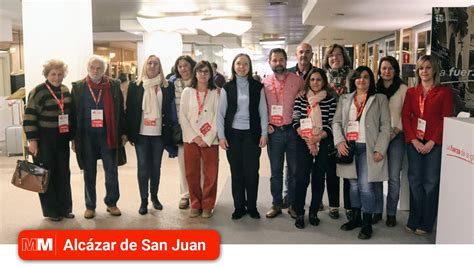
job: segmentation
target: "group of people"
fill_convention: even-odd
[[[138,211],[141,215],[147,214],[149,197],[155,209],[162,210],[163,206],[158,197],[162,156],[165,149],[178,160],[180,177],[180,209],[190,208],[190,217],[211,218],[216,202],[219,159],[219,147],[225,150],[230,167],[234,211],[231,218],[237,220],[248,214],[251,218],[260,219],[257,203],[261,151],[266,145],[271,169],[270,186],[272,206],[265,215],[268,219],[278,217],[286,207],[297,228],[305,228],[305,203],[307,188],[311,183],[311,199],[309,207],[309,224],[316,226],[321,222],[318,216],[326,186],[329,203],[329,217],[339,219],[340,177],[344,179],[343,194],[347,220],[340,228],[347,231],[360,227],[359,239],[367,239],[372,237],[372,225],[383,219],[383,181],[389,181],[386,208],[386,226],[395,227],[400,187],[400,173],[405,150],[409,158],[408,175],[410,187],[410,213],[406,229],[419,235],[431,232],[437,214],[443,125],[443,118],[452,116],[453,106],[451,89],[439,84],[439,64],[433,55],[421,56],[416,65],[417,86],[409,89],[401,80],[398,60],[389,56],[380,59],[377,81],[370,67],[361,66],[351,71],[352,64],[345,48],[337,43],[327,48],[322,70],[311,65],[313,54],[311,45],[302,42],[296,49],[297,66],[287,69],[287,52],[277,47],[270,51],[268,62],[273,72],[261,81],[254,79],[251,58],[246,54],[237,54],[232,62],[231,78],[218,86],[214,67],[207,61],[196,62],[189,56],[179,56],[174,64],[175,74],[169,81],[165,77],[159,57],[151,55],[146,59],[140,77],[129,84],[124,102],[119,81],[106,76],[106,62],[99,55],[89,58],[86,78],[72,84],[71,92],[62,82],[68,67],[60,60],[50,60],[44,65],[43,74],[47,80],[30,91],[23,126],[35,162],[43,164],[50,172],[51,179],[47,192],[39,195],[44,216],[54,221],[73,217],[72,208],[69,162],[69,141],[80,168],[84,170],[86,219],[94,218],[96,207],[96,188],[97,160],[102,159],[105,175],[106,194],[104,200],[108,212],[116,217],[122,214],[116,203],[119,199],[118,166],[126,163],[124,145],[129,141],[135,148],[137,159],[137,176],[141,201]],[[288,170],[284,179],[285,159]],[[288,191],[283,191],[285,182]]]

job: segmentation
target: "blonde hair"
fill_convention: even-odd
[[[67,76],[68,71],[68,67],[63,61],[55,59],[50,59],[43,65],[43,69],[42,74],[46,79],[49,74],[49,72],[54,69],[60,70],[63,73],[64,77]]]
[[[416,64],[416,70],[415,70],[417,85],[421,84],[421,78],[419,74],[419,69],[423,63],[424,64],[427,61],[431,63],[431,65],[433,73],[433,85],[436,86],[440,85],[440,70],[437,57],[434,55],[422,55],[418,60]]]
[[[145,61],[143,65],[142,72],[141,70],[140,76],[137,81],[137,85],[139,86],[143,81],[144,79],[148,79],[149,78],[147,75],[147,65],[149,61],[153,58],[156,58],[158,62],[159,66],[158,68],[161,81],[162,81],[162,86],[164,87],[168,87],[168,82],[165,77],[164,75],[162,66],[161,61],[158,56],[154,55],[150,55]]]

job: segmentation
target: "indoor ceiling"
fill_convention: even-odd
[[[250,16],[253,27],[240,37],[243,46],[250,46],[258,44],[261,39],[270,36],[276,36],[285,37],[288,44],[296,44],[304,40],[314,45],[331,43],[335,42],[349,44],[367,42],[391,34],[397,29],[409,27],[431,20],[431,6],[471,6],[474,0],[404,0],[392,1],[370,0],[280,0],[152,0],[92,0],[93,24],[93,33],[120,32],[120,20],[127,20],[134,19],[139,15],[151,17],[160,15],[164,11],[167,15],[171,12],[206,12],[214,10],[224,10],[230,14],[240,16]],[[14,27],[21,28],[21,0],[0,0],[0,16],[13,19]],[[276,2],[283,2],[283,5],[271,5]],[[220,36],[230,36],[221,34]]]

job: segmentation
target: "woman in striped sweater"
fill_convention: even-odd
[[[305,94],[296,98],[294,106],[293,117],[293,126],[297,131],[299,136],[297,144],[298,162],[296,182],[296,190],[295,209],[297,216],[295,226],[300,229],[304,228],[304,208],[307,188],[311,180],[311,189],[312,197],[309,212],[309,223],[316,226],[320,223],[317,214],[324,191],[324,178],[327,172],[329,145],[332,140],[332,133],[331,124],[337,105],[335,99],[327,92],[328,82],[326,74],[324,70],[317,68],[313,68],[309,73],[304,86]]]
[[[74,218],[72,211],[72,199],[70,181],[69,152],[69,142],[73,136],[72,128],[74,129],[71,112],[72,102],[71,95],[68,88],[62,84],[63,79],[67,73],[67,66],[61,61],[52,59],[48,61],[43,67],[43,74],[47,80],[37,86],[30,92],[23,122],[23,127],[28,141],[29,151],[34,157],[34,162],[44,167],[49,170],[50,179],[47,191],[43,194],[39,194],[43,215],[53,221],[59,221],[63,218]]]

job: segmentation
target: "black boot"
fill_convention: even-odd
[[[153,207],[158,210],[162,210],[163,208],[163,206],[158,199],[157,195],[155,195],[151,197],[151,200],[153,204]]]
[[[304,220],[304,215],[297,215],[296,217],[295,226],[299,229],[303,229],[305,227]]]
[[[382,213],[374,213],[372,219],[372,224],[377,224],[381,219],[382,221]]]
[[[138,209],[139,214],[143,215],[147,214],[148,210],[147,209],[148,203],[148,199],[143,199],[142,198],[141,203],[139,210]]]
[[[317,212],[310,212],[309,215],[309,223],[314,226],[318,226],[320,222],[320,220],[317,215]]]
[[[372,230],[372,215],[370,212],[369,214],[365,213],[363,215],[362,226],[361,230],[358,236],[359,239],[370,239],[373,231]]]
[[[352,215],[353,213],[352,220],[344,224],[339,228],[344,231],[349,231],[361,226],[361,213],[359,208],[352,208]]]
[[[387,215],[386,225],[389,227],[394,227],[396,224],[396,217],[395,215],[391,216],[393,215]]]

